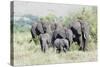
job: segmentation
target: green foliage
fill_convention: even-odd
[[[46,16],[39,17],[43,20],[49,22],[54,22],[55,18],[56,20],[57,18],[54,14],[50,13]]]

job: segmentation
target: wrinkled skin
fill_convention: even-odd
[[[47,22],[42,22],[42,26],[44,31],[44,33],[48,33],[52,32],[50,26],[51,24]]]
[[[55,24],[51,26],[55,26],[50,29],[54,28],[52,29],[54,29],[52,32],[52,44],[53,44],[55,39],[60,38],[65,38],[65,32],[62,26],[62,24],[53,23]]]
[[[44,33],[47,33],[48,29],[48,26],[49,24],[45,22],[41,21],[37,23],[33,23],[32,26],[31,30],[33,34],[36,34],[33,36],[42,34]]]
[[[40,39],[41,51],[43,51],[45,53],[47,49],[51,46],[51,42],[50,35],[47,33],[43,34],[40,34]]]
[[[65,53],[68,49],[69,51],[69,43],[67,39],[56,39],[54,42],[54,48],[56,48],[57,53],[59,53],[63,50]]]
[[[85,51],[87,49],[86,45],[87,46],[89,35],[89,24],[86,22],[82,20],[83,21],[79,20],[81,21],[75,21],[71,23],[70,23],[68,27],[64,27],[62,24],[58,23],[46,23],[45,21],[41,21],[38,23],[33,23],[31,30],[32,38],[35,38],[36,35],[40,36],[38,35],[42,34],[49,33],[51,37],[52,46],[54,46],[54,42],[57,38],[62,39],[67,39],[69,43],[69,47],[70,46],[72,42],[77,42],[80,47],[79,50],[81,50]]]
[[[65,36],[65,33],[64,29],[59,30],[61,29],[57,30],[56,29],[53,33],[53,38],[52,36],[53,40],[53,41],[58,38],[60,39],[65,38],[66,34]]]
[[[69,42],[69,46],[70,46],[73,40],[73,34],[70,28],[69,30],[67,27],[63,28],[57,29],[53,32],[52,39],[52,44],[54,44],[54,42],[57,38],[62,39],[67,39]]]
[[[49,24],[51,25],[51,28],[52,32],[53,32],[58,29],[60,28],[64,28],[63,27],[62,23],[57,22],[59,23],[55,22],[57,23],[53,23]]]
[[[86,49],[87,51],[87,47],[89,36],[89,24],[86,22],[84,21],[79,22],[81,23],[82,35],[83,47],[84,52]]]
[[[38,35],[45,33],[44,32],[42,26],[43,25],[39,22],[40,23],[33,23],[31,28],[31,32],[32,38],[35,38],[37,34]]]
[[[55,29],[56,31],[57,25],[56,27],[56,23],[51,23],[51,28],[50,26],[52,33]]]
[[[66,37],[65,35],[66,39],[69,41],[69,48],[71,44],[72,44],[74,35],[73,34],[72,30],[67,28],[65,28],[65,33]]]
[[[34,23],[33,22],[31,29],[31,34],[34,41],[34,37],[35,39],[38,34],[39,37],[39,35],[47,32],[48,30],[48,24],[41,21],[42,22]],[[32,40],[31,38],[30,43]]]
[[[30,31],[31,31],[32,38],[29,42],[29,43],[33,41],[32,40],[37,44],[36,40],[35,39],[38,34],[39,37],[39,35],[44,33],[42,26],[43,25],[39,22],[37,23],[33,23]]]
[[[38,23],[36,27],[36,34],[39,35],[44,33],[43,26],[42,28],[42,23]]]
[[[88,40],[89,32],[89,26],[87,22],[79,21],[75,21],[77,22],[72,22],[69,26],[69,27],[72,31],[74,36],[73,39],[74,42],[77,42],[80,47],[79,50],[81,50],[85,51]]]

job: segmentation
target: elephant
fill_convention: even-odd
[[[57,29],[53,32],[52,39],[52,44],[54,44],[54,42],[57,38],[62,39],[67,39],[69,42],[69,47],[73,41],[73,35],[72,30],[66,27],[64,27],[62,28]]]
[[[40,36],[40,34],[43,34],[47,32],[48,30],[48,24],[42,21],[40,21],[36,23],[35,22],[33,23],[30,31],[32,36],[32,38],[30,41],[31,43],[32,39],[33,39],[37,37],[35,36]]]
[[[29,43],[33,41],[32,40],[37,44],[37,40],[35,38],[41,34],[45,33],[44,32],[42,26],[43,25],[39,22],[34,23],[36,22],[34,22],[32,25],[30,32],[31,32],[32,37],[29,42]]]
[[[57,27],[56,23],[51,23],[50,26],[52,33]]]
[[[39,22],[36,27],[36,34],[39,35],[44,33],[43,27],[42,26],[42,22]]]
[[[40,39],[41,51],[43,51],[45,53],[47,49],[51,46],[51,39],[49,34],[47,33],[43,33],[45,34],[40,34]]]
[[[67,39],[59,39],[57,38],[54,42],[54,49],[56,49],[57,53],[59,53],[63,50],[65,53],[68,49],[69,51],[69,43]]]
[[[31,33],[35,35],[33,36],[42,34],[44,33],[47,33],[48,29],[48,25],[50,25],[46,22],[44,21],[40,21],[36,23],[33,23],[31,29]]]
[[[56,23],[52,23],[54,24],[51,24],[52,36],[53,42],[56,38],[60,38],[65,37],[63,36],[64,32],[62,25],[61,23],[61,25]],[[59,34],[58,35],[58,33],[59,33]]]
[[[72,44],[74,36],[72,30],[66,27],[65,27],[64,31],[65,29],[65,37],[69,42],[69,48],[71,44]]]
[[[84,51],[87,50],[87,46],[89,38],[89,32],[90,28],[89,24],[85,21],[80,21],[82,32],[82,37],[83,45],[83,49]]]
[[[49,33],[51,31],[50,28],[50,23],[49,23],[45,21],[43,23],[42,21],[42,26],[44,33]]]
[[[55,23],[50,23],[51,27],[51,31],[54,32],[56,29],[63,28],[63,24],[59,22],[53,22]]]
[[[70,24],[69,23],[69,27],[72,31],[74,36],[73,39],[74,42],[77,42],[80,47],[79,50],[81,50],[85,51],[86,49],[87,44],[89,36],[89,24],[83,20],[77,20],[79,21],[75,21]]]
[[[44,33],[42,26],[43,25],[39,22],[34,22],[32,25],[30,32],[31,31],[32,38],[35,38],[36,35],[41,35],[39,34]]]

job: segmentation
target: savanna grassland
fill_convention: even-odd
[[[46,53],[41,52],[40,46],[38,38],[37,39],[38,44],[36,45],[34,41],[33,40],[30,44],[29,42],[32,37],[30,31],[31,26],[33,22],[26,21],[22,21],[22,19],[19,21],[14,21],[14,36],[13,40],[14,40],[13,44],[14,48],[14,65],[28,65],[45,64],[50,64],[59,63],[80,62],[86,62],[97,61],[97,16],[96,7],[89,7],[87,8],[83,8],[79,10],[81,11],[74,13],[72,14],[74,15],[64,16],[66,17],[61,17],[60,16],[61,20],[59,20],[66,24],[67,26],[71,21],[76,19],[76,17],[80,16],[84,19],[87,20],[90,25],[90,29],[89,42],[87,46],[88,47],[88,51],[83,52],[78,50],[79,46],[78,47],[77,43],[73,43],[70,48],[70,51],[66,52],[67,53],[62,52],[59,54],[55,53],[52,48],[48,49]],[[51,21],[56,18],[59,18],[59,17],[57,17],[54,14],[50,13],[51,14],[46,15],[48,16],[40,17],[47,21]],[[29,16],[27,17],[31,17],[33,16]]]

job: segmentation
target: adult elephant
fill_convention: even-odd
[[[39,22],[34,22],[32,25],[30,32],[31,32],[32,37],[29,42],[29,43],[33,41],[32,40],[37,44],[37,39],[35,39],[37,35],[38,37],[39,35],[44,33],[44,31],[41,23]]]
[[[80,47],[79,50],[81,50],[85,51],[86,49],[87,44],[89,36],[89,24],[86,22],[82,20],[77,20],[79,21],[72,22],[70,25],[69,23],[69,27],[72,31],[74,36],[73,39],[74,42],[77,42]]]
[[[82,37],[83,45],[83,49],[84,51],[87,50],[87,46],[89,38],[89,32],[90,28],[88,27],[90,27],[88,23],[85,21],[79,21],[81,25]]]
[[[48,25],[50,25],[46,22],[44,21],[40,21],[36,23],[34,23],[32,24],[31,33],[35,35],[33,36],[42,34],[44,33],[47,33],[48,31]]]
[[[68,49],[69,51],[69,43],[67,39],[56,39],[54,42],[54,48],[56,49],[57,53],[59,53],[63,50],[65,53]]]
[[[37,25],[35,31],[36,29],[36,34],[39,35],[44,33],[43,26],[42,27],[42,22],[39,22]]]
[[[34,22],[32,25],[30,32],[31,31],[32,38],[35,38],[36,35],[39,35],[44,33],[43,26],[42,28],[42,23],[40,22]]]
[[[69,46],[70,46],[73,40],[73,35],[72,30],[66,27],[62,27],[64,28],[59,28],[54,31],[52,37],[52,44],[54,44],[54,42],[57,38],[62,39],[67,39],[69,42]]]
[[[48,24],[42,21],[38,21],[40,22],[33,23],[31,28],[31,32],[32,38],[30,41],[31,43],[32,39],[35,39],[37,35],[38,36],[41,34],[43,34],[47,32],[48,30]]]
[[[50,26],[50,23],[49,23],[45,21],[41,22],[44,33],[49,33],[50,29],[49,30]]]

